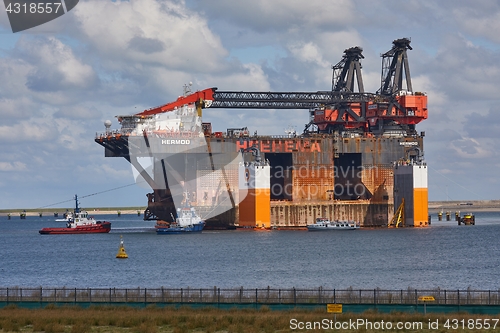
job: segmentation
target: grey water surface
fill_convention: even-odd
[[[476,213],[476,226],[458,226],[456,222],[433,222],[431,227],[423,229],[390,229],[320,232],[294,231],[204,231],[198,234],[170,235],[156,235],[152,229],[154,222],[146,222],[136,215],[101,215],[98,219],[113,222],[110,234],[63,235],[40,235],[37,231],[43,227],[64,226],[52,217],[27,217],[26,221],[13,216],[11,220],[0,216],[0,287],[16,287],[132,288],[187,287],[200,288],[211,287],[230,288],[242,286],[246,288],[316,288],[395,289],[415,288],[420,289],[498,289],[500,268],[500,213]],[[115,259],[120,240],[122,234],[129,259]]]

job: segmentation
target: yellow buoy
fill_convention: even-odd
[[[123,240],[122,236],[120,236],[120,243],[119,250],[116,256],[116,258],[124,259],[129,257],[128,256],[126,252],[124,247]]]

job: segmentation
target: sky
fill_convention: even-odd
[[[77,6],[65,15],[43,25],[13,34],[5,10],[0,10],[0,178],[0,208],[68,207],[74,194],[78,194],[84,207],[146,206],[148,190],[135,185],[131,167],[124,158],[104,158],[104,148],[94,142],[96,134],[104,131],[104,120],[113,121],[112,128],[120,128],[115,116],[131,114],[175,100],[182,93],[183,85],[192,82],[192,91],[216,86],[220,90],[253,91],[314,91],[331,89],[331,66],[340,61],[344,50],[353,46],[363,47],[362,71],[365,91],[374,92],[380,87],[381,54],[391,49],[393,40],[405,37],[411,39],[412,50],[408,52],[413,89],[427,93],[429,118],[417,126],[418,131],[425,131],[425,158],[429,167],[429,200],[477,200],[500,199],[499,186],[500,155],[497,146],[500,136],[500,61],[500,2],[483,0],[474,1],[450,0],[435,1],[391,0],[256,0],[252,1],[230,0],[80,0]],[[214,131],[224,131],[229,127],[248,127],[251,133],[283,135],[290,125],[301,132],[308,120],[308,110],[245,110],[205,109],[202,121],[212,122]]]

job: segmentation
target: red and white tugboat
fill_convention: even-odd
[[[100,233],[108,233],[111,229],[111,223],[103,221],[96,221],[93,217],[89,217],[87,211],[80,211],[78,204],[77,195],[75,195],[75,199],[76,205],[73,216],[69,219],[67,223],[66,228],[44,228],[38,231],[41,234],[77,234]]]

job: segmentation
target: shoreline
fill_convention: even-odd
[[[480,201],[439,201],[429,202],[428,206],[429,214],[436,214],[440,212],[446,213],[447,212],[455,213],[456,212],[468,212],[472,213],[477,212],[500,212],[500,200],[484,200]]]
[[[442,212],[444,213],[449,212],[453,213],[458,212],[464,213],[489,212],[500,212],[500,200],[484,200],[480,201],[430,201],[428,207],[428,211],[430,215]],[[60,218],[67,211],[73,211],[73,208],[56,208],[52,209],[48,208],[34,209],[0,209],[0,217],[11,215],[12,217],[19,216],[24,211],[27,217],[32,216],[39,216],[41,212],[43,216],[54,216],[55,213],[58,213]],[[146,207],[137,206],[135,207],[106,207],[82,208],[82,210],[86,210],[90,215],[118,215],[119,212],[122,215],[137,215],[138,213],[143,214],[146,208]]]
[[[141,209],[132,209],[128,208],[120,209],[97,209],[80,209],[83,211],[87,211],[90,216],[105,215],[118,215],[118,211],[122,215],[138,215],[139,211],[139,215],[143,215],[145,208]],[[62,218],[64,213],[67,211],[73,211],[73,209],[62,209],[58,210],[50,210],[52,211],[44,210],[39,211],[33,210],[26,210],[25,214],[28,217],[39,217],[41,212],[43,217],[53,217],[56,212],[59,214],[58,218]],[[0,210],[0,217],[7,217],[10,213],[11,217],[19,217],[23,210],[11,210],[13,211],[5,210]]]
[[[453,213],[457,212],[464,213],[468,213],[489,212],[500,212],[500,207],[483,207],[485,208],[477,207],[473,208],[469,206],[460,206],[458,207],[442,207],[437,208],[433,207],[433,208],[429,207],[429,214],[436,214],[440,212],[444,213],[449,212]]]

